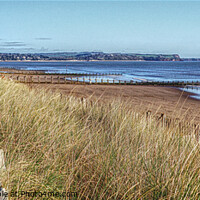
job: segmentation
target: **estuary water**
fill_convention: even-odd
[[[128,61],[93,61],[91,62],[0,62],[0,67],[17,68],[28,70],[44,70],[49,73],[54,73],[52,72],[61,73],[66,73],[66,71],[69,73],[119,73],[123,75],[119,76],[108,76],[103,78],[107,79],[122,80],[131,81],[129,80],[138,81],[190,81],[188,82],[195,81],[200,81],[200,62],[185,62],[187,61],[165,62],[160,61],[156,62]],[[195,93],[195,89],[191,90]]]

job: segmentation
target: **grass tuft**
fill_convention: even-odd
[[[200,144],[191,136],[191,132],[186,133],[189,137],[179,134],[176,127],[159,127],[153,117],[149,123],[144,114],[129,109],[122,103],[114,101],[110,104],[101,104],[87,100],[75,98],[71,96],[64,97],[57,93],[51,93],[44,90],[30,90],[26,85],[0,80],[0,148],[4,150],[7,170],[1,173],[1,180],[4,187],[9,191],[38,191],[77,192],[79,199],[142,199],[146,200],[153,199],[200,199]]]

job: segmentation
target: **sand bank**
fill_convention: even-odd
[[[47,88],[53,91],[57,91],[56,90],[65,95],[71,94],[77,97],[91,98],[91,99],[100,101],[107,102],[115,100],[120,100],[134,108],[140,110],[144,111],[149,110],[157,114],[163,113],[170,117],[177,118],[183,118],[200,122],[200,101],[189,97],[190,93],[184,92],[178,89],[174,88],[165,87],[157,86],[139,86],[117,85],[91,85],[57,84],[32,84],[31,87],[42,88]]]

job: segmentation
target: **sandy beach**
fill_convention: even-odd
[[[175,88],[156,86],[139,86],[117,85],[90,85],[60,84],[29,84],[30,87],[39,88],[46,88],[53,91],[57,91],[64,95],[72,94],[73,96],[86,98],[90,98],[95,101],[97,100],[101,102],[109,102],[115,100],[120,100],[129,105],[133,108],[137,110],[144,111],[150,110],[154,114],[158,115],[162,113],[169,117],[174,118],[182,118],[188,120],[200,121],[200,101],[189,97],[190,93],[184,92],[180,90]]]

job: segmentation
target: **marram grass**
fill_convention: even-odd
[[[143,114],[127,108],[123,103],[117,102],[102,105],[98,103],[80,99],[70,96],[64,97],[57,93],[51,93],[44,90],[30,90],[27,86],[0,79],[0,148],[4,150],[7,170],[1,173],[1,182],[8,191],[38,191],[77,192],[77,199],[125,199],[142,199],[146,200],[155,199],[200,199],[200,144],[192,137],[179,136],[176,127],[164,128],[156,125],[157,123],[152,119],[149,123]]]

